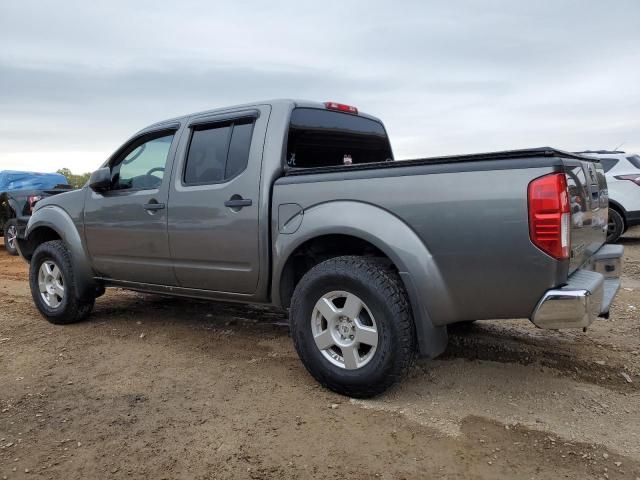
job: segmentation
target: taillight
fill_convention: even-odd
[[[42,196],[38,195],[34,195],[32,196],[28,196],[27,201],[28,203],[29,213],[32,213],[34,207],[37,202],[42,199]]]
[[[615,179],[622,180],[628,180],[633,182],[640,186],[640,174],[631,174],[629,175],[624,175],[614,176]]]
[[[358,114],[358,110],[356,107],[348,105],[329,101],[331,102],[325,102],[324,104],[327,109],[345,112],[354,114]]]
[[[533,180],[528,187],[529,226],[531,241],[544,252],[557,259],[569,259],[570,209],[566,178],[563,173],[554,173]]]

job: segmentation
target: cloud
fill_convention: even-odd
[[[264,2],[146,1],[53,2],[25,0],[0,4],[0,169],[28,153],[32,162],[54,167],[72,158],[78,169],[84,167],[72,152],[95,152],[94,157],[105,156],[133,132],[150,123],[179,114],[274,97],[345,101],[385,120],[397,156],[447,154],[553,144],[566,149],[611,148],[624,141],[629,149],[640,150],[640,28],[640,3],[632,0],[613,2],[529,2],[487,1],[437,2],[328,1],[314,4],[289,1]]]
[[[331,92],[339,96],[351,96],[361,89],[383,92],[388,88],[384,82],[375,78],[351,78],[308,68],[291,69],[209,64],[191,65],[180,60],[154,67],[138,67],[105,71],[85,68],[80,69],[46,66],[34,66],[24,67],[0,64],[0,106],[13,120],[0,125],[0,135],[16,148],[27,148],[53,146],[57,147],[68,146],[69,142],[89,146],[108,139],[107,134],[127,133],[164,118],[236,103],[287,96],[294,92],[304,98],[326,98]],[[101,123],[105,128],[92,137],[91,132]],[[28,128],[30,123],[37,125],[37,136]]]

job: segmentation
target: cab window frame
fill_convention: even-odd
[[[191,122],[188,126],[189,131],[188,140],[181,168],[180,177],[180,185],[183,187],[191,187],[219,185],[228,183],[244,173],[248,168],[255,129],[259,113],[251,111],[246,114],[238,116],[224,116],[220,118],[208,119],[203,119]],[[198,131],[220,128],[231,127],[227,136],[225,149],[226,153],[224,164],[224,172],[226,173],[229,162],[229,154],[235,126],[250,124],[251,128],[249,136],[250,139],[244,168],[230,177],[225,177],[217,181],[186,182],[186,176],[190,158],[189,157],[195,133]]]

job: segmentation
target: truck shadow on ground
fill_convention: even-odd
[[[529,325],[527,319],[517,321],[482,321],[471,325],[451,326],[449,330],[449,346],[440,359],[451,360],[462,358],[469,360],[479,360],[526,365],[532,365],[550,368],[565,376],[578,380],[605,386],[616,391],[627,392],[639,390],[637,383],[629,383],[621,373],[625,370],[624,359],[600,353],[597,343],[587,334],[580,332],[563,332],[539,330]]]
[[[629,392],[638,390],[638,382],[630,383],[619,373],[625,369],[623,358],[609,356],[593,357],[603,348],[592,338],[580,331],[560,332],[537,329],[526,320],[511,321],[481,321],[473,324],[450,326],[449,331],[449,346],[439,360],[446,362],[461,359],[472,361],[478,360],[545,367],[553,369],[574,379],[605,386],[616,391]],[[117,291],[118,302],[99,301],[90,322],[105,323],[113,326],[127,320],[144,319],[145,328],[161,333],[168,325],[179,326],[198,332],[229,335],[229,341],[241,343],[249,339],[266,338],[276,339],[290,346],[289,355],[295,358],[295,352],[288,338],[288,320],[286,312],[265,306],[203,301]],[[595,362],[599,358],[606,358],[607,362]],[[420,360],[419,365],[429,361]]]
[[[627,246],[636,245],[640,245],[640,238],[638,237],[622,237],[616,242]]]

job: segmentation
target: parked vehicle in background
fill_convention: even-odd
[[[609,197],[609,215],[607,239],[607,243],[615,243],[624,232],[629,228],[640,224],[640,155],[627,153],[623,151],[589,150],[577,153],[599,159],[603,167],[607,181]]]
[[[447,325],[479,319],[528,318],[540,328],[586,328],[599,316],[606,316],[620,284],[622,245],[604,245],[607,220],[607,186],[599,161],[547,148],[437,158],[395,161],[382,121],[344,104],[278,100],[197,113],[157,123],[135,134],[92,175],[87,187],[40,201],[18,245],[23,256],[30,261],[30,286],[35,305],[47,320],[61,325],[84,319],[92,310],[95,298],[110,286],[170,295],[251,303],[265,303],[290,310],[291,335],[298,353],[309,372],[322,384],[347,396],[366,397],[380,393],[407,372],[417,353],[434,358],[447,348]]]
[[[71,188],[65,176],[57,173],[43,173],[5,170],[0,172],[0,232],[3,236],[6,250],[10,255],[17,255],[16,240],[18,229],[18,225],[21,221],[25,225],[36,203],[46,197],[67,191]]]

